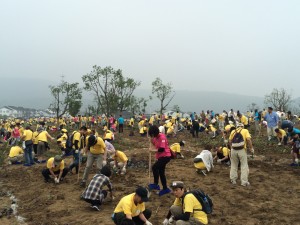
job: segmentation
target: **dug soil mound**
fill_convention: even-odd
[[[182,152],[185,158],[173,160],[168,164],[166,170],[168,183],[174,180],[181,180],[191,189],[200,188],[210,195],[214,203],[214,211],[209,217],[209,224],[216,225],[269,225],[278,224],[283,225],[300,224],[299,208],[300,198],[300,169],[288,166],[290,156],[288,151],[274,151],[272,146],[266,146],[262,144],[258,147],[254,145],[256,149],[256,157],[249,159],[250,173],[249,179],[251,187],[241,187],[239,181],[237,185],[232,186],[229,181],[229,167],[224,165],[215,165],[214,171],[205,176],[197,174],[193,166],[193,159],[200,150],[204,142],[208,142],[209,138],[204,134],[197,140],[191,138],[188,132],[179,134],[177,138],[170,138],[168,142],[173,143],[182,139],[186,140],[187,144]],[[99,212],[91,209],[88,204],[79,198],[83,191],[77,180],[77,175],[68,175],[64,181],[58,185],[51,183],[44,183],[41,171],[45,166],[45,164],[26,167],[19,165],[7,166],[6,170],[2,170],[0,175],[1,185],[1,193],[9,191],[13,193],[19,201],[18,214],[25,218],[28,225],[86,225],[95,224],[112,225],[111,215],[116,205],[122,196],[133,192],[138,185],[146,186],[149,182],[148,177],[148,154],[149,139],[137,136],[129,137],[127,131],[121,135],[116,134],[115,148],[125,152],[131,159],[131,164],[125,176],[115,175],[111,178],[114,188],[115,201],[106,201]],[[170,194],[160,197],[153,192],[146,206],[152,210],[152,217],[150,221],[155,225],[161,224],[175,198]],[[14,218],[4,215],[0,220],[0,224],[18,224]],[[96,173],[95,167],[90,174],[90,178]],[[257,144],[265,142],[264,138],[255,142]],[[0,196],[3,205],[4,203],[4,196]],[[82,176],[84,166],[79,170]],[[222,142],[220,138],[213,143]],[[68,165],[72,159],[66,159]],[[269,148],[268,152],[265,148]]]

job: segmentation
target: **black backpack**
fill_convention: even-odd
[[[72,149],[73,145],[74,134],[78,132],[76,131],[72,133],[72,134],[68,136],[66,143],[66,148],[68,149]]]
[[[195,189],[197,190],[190,191],[185,193],[182,199],[182,204],[183,206],[183,202],[186,195],[191,193],[192,194],[193,194],[200,203],[202,207],[202,209],[201,211],[205,212],[207,214],[211,214],[213,210],[213,204],[212,200],[209,195],[205,194],[201,189]]]
[[[237,131],[236,130],[232,140],[232,148],[235,150],[239,150],[244,149],[245,141],[241,133],[241,129],[239,132]]]

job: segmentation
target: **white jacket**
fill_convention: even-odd
[[[203,162],[204,163],[207,170],[207,171],[211,171],[214,166],[213,163],[213,158],[212,153],[208,150],[203,150],[200,154],[195,157],[196,158],[201,158]]]

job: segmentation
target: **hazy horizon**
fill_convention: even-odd
[[[111,66],[116,69],[122,69],[124,76],[133,78],[142,82],[141,89],[151,89],[151,82],[158,76],[165,82],[171,82],[175,90],[191,90],[216,91],[254,96],[263,96],[274,88],[283,88],[291,92],[295,96],[300,96],[297,79],[300,73],[299,52],[299,40],[300,2],[293,0],[283,2],[278,0],[252,1],[222,0],[210,1],[199,0],[183,1],[175,0],[157,1],[144,1],[140,0],[126,1],[115,0],[109,1],[70,1],[7,0],[2,2],[0,10],[0,22],[2,34],[0,38],[0,81],[5,83],[4,77],[13,77],[46,78],[53,82],[60,80],[61,74],[70,82],[80,82],[83,75],[91,71],[94,64],[102,67]]]

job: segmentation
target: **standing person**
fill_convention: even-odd
[[[260,126],[261,116],[257,109],[255,109],[254,116],[255,130],[255,134],[258,134],[259,135],[261,131]]]
[[[29,126],[28,125],[25,129],[23,134],[21,138],[25,141],[25,149],[24,153],[25,157],[25,162],[24,166],[30,166],[34,164],[35,164],[33,158],[32,154],[33,146],[33,140],[32,142],[33,136],[33,132],[31,131]]]
[[[82,193],[81,198],[87,202],[91,204],[91,208],[95,209],[100,212],[100,207],[102,203],[107,196],[107,191],[103,189],[104,185],[108,187],[110,193],[111,199],[113,199],[112,186],[110,179],[111,173],[109,166],[104,166],[92,179],[85,191]]]
[[[165,175],[165,171],[166,165],[170,162],[171,156],[171,154],[168,142],[166,137],[164,134],[160,133],[158,127],[155,125],[149,128],[149,134],[152,139],[151,142],[152,144],[155,148],[155,150],[150,149],[150,151],[154,151],[155,153],[156,162],[153,164],[152,168],[154,179],[154,183],[150,184],[149,185],[149,189],[152,190],[159,190],[159,196],[170,193],[171,191],[167,186],[167,180]],[[159,182],[159,178],[164,189],[160,190],[160,189]]]
[[[173,193],[176,198],[168,213],[168,214],[162,224],[167,225],[171,224],[175,219],[175,225],[199,225],[208,224],[208,220],[207,215],[203,210],[201,202],[195,197],[193,193],[187,192],[182,181],[173,181],[171,186]]]
[[[121,114],[120,117],[118,119],[119,129],[119,133],[123,133],[124,123],[124,119]]]
[[[198,121],[194,120],[192,122],[192,135],[195,139],[195,137],[198,138],[199,130],[200,126]]]
[[[140,187],[138,187],[135,192],[135,193],[130,194],[122,198],[116,207],[112,216],[113,221],[117,225],[122,225],[124,220],[128,219],[129,220],[133,220],[135,225],[151,225],[153,224],[147,220],[151,217],[151,210],[147,209],[146,210],[145,204],[149,199],[149,194],[146,188]]]
[[[81,183],[80,184],[81,188],[86,186],[86,181],[87,181],[90,170],[91,169],[94,162],[96,161],[97,168],[98,172],[102,167],[106,165],[106,157],[107,155],[105,143],[101,137],[97,137],[94,135],[90,135],[88,139],[88,144],[84,150],[84,154],[87,154],[87,161],[86,166]]]
[[[236,184],[236,181],[238,177],[238,167],[240,163],[241,173],[241,185],[244,186],[249,186],[250,184],[248,180],[249,170],[247,156],[247,148],[248,146],[251,150],[252,154],[254,153],[254,150],[252,145],[251,136],[248,130],[243,128],[243,124],[239,123],[238,123],[236,129],[231,131],[229,138],[229,144],[231,147],[231,158],[230,179],[232,184]]]
[[[267,112],[264,118],[266,122],[267,120],[267,130],[268,140],[270,141],[272,138],[273,137],[277,136],[276,135],[275,129],[278,128],[279,118],[276,112],[273,112],[273,108],[272,107],[268,107],[268,114]]]
[[[38,163],[42,163],[46,162],[45,157],[44,159],[44,154],[47,149],[49,149],[48,139],[54,140],[55,138],[50,135],[49,134],[48,132],[41,127],[39,127],[37,131],[38,131],[38,135],[36,137],[38,141],[37,151]]]

